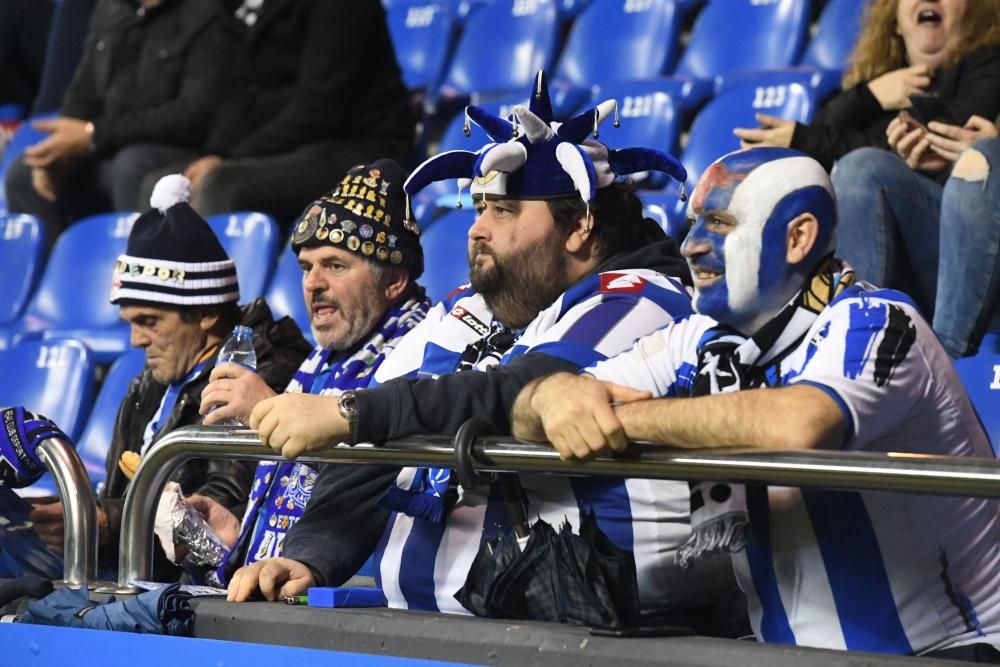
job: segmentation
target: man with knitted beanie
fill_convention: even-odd
[[[144,350],[147,363],[142,373],[132,381],[120,407],[107,460],[107,482],[99,497],[98,516],[101,566],[117,566],[119,528],[128,478],[118,463],[125,452],[145,453],[154,442],[173,430],[202,422],[198,410],[202,390],[207,384],[220,346],[237,324],[252,327],[259,374],[273,388],[282,388],[308,353],[309,346],[290,317],[275,322],[262,298],[240,308],[236,268],[205,220],[189,206],[190,183],[179,174],[162,178],[151,198],[152,208],[137,219],[129,236],[126,253],[119,257],[114,268],[111,302],[119,307],[121,316],[131,327],[131,344]],[[201,493],[230,508],[244,503],[253,477],[253,464],[227,460],[197,460],[184,463],[173,476],[185,493]],[[50,546],[61,551],[64,535],[61,503],[37,505],[31,514],[35,529]]]

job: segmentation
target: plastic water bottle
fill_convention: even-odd
[[[226,363],[235,363],[256,372],[257,364],[256,355],[252,340],[253,332],[251,328],[246,326],[236,326],[228,340],[223,344],[217,357],[216,366]]]
[[[216,366],[227,363],[235,363],[256,372],[257,364],[256,353],[252,342],[253,333],[252,328],[245,326],[236,326],[228,340],[221,346],[216,362]],[[218,423],[221,425],[236,426],[243,426],[237,419],[228,419]]]

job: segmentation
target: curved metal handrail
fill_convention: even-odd
[[[86,469],[72,444],[61,438],[48,438],[40,442],[36,450],[41,461],[54,477],[62,504],[65,530],[63,580],[54,583],[73,587],[83,586],[96,578],[98,537],[96,501]]]
[[[471,451],[477,470],[484,472],[524,472],[686,480],[718,479],[736,482],[856,490],[874,490],[985,497],[1000,496],[1000,462],[992,459],[831,451],[681,450],[647,443],[634,443],[625,454],[613,457],[602,456],[586,461],[565,461],[548,445],[519,442],[509,437],[478,437]],[[166,436],[145,455],[126,496],[122,522],[118,588],[98,589],[110,592],[132,592],[129,581],[149,578],[152,556],[152,525],[159,493],[177,466],[192,458],[281,460],[280,456],[260,443],[254,430],[198,426],[180,429]],[[414,436],[377,446],[370,444],[349,445],[341,444],[305,454],[298,459],[302,463],[387,464],[408,466],[451,467],[456,453],[450,436]]]

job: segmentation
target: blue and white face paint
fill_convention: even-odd
[[[819,261],[834,250],[836,210],[829,177],[819,163],[799,152],[785,149],[761,148],[732,153],[713,163],[701,178],[689,204],[689,211],[697,217],[682,247],[696,284],[695,309],[748,335],[755,333],[762,325],[775,316],[800,289]],[[787,232],[790,221],[807,212],[813,214],[820,223],[820,233],[806,260],[793,265],[787,262]]]

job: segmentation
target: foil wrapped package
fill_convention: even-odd
[[[172,482],[166,485],[159,502],[155,520],[154,529],[168,558],[173,562],[188,568],[213,568],[221,564],[228,554],[228,550],[215,533],[200,512],[185,503],[179,484]]]

